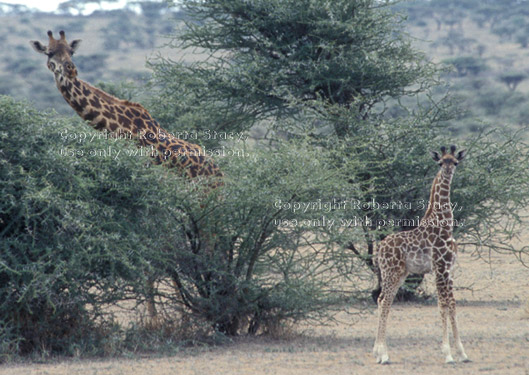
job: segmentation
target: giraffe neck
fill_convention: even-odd
[[[124,100],[119,99],[105,92],[78,78],[70,79],[62,79],[62,77],[57,80],[57,85],[59,90],[68,104],[75,110],[80,117],[88,121],[97,130],[105,130],[117,134],[121,133],[138,136],[148,123],[138,120],[141,119],[153,122],[149,127],[155,130],[159,129],[162,130],[141,105]],[[131,121],[135,119],[139,121]]]
[[[429,226],[433,222],[437,223],[442,220],[451,221],[453,220],[452,208],[450,198],[450,187],[453,174],[453,171],[447,171],[442,167],[434,179],[432,184],[428,208],[421,222],[425,223],[429,222]],[[451,225],[449,225],[449,226],[451,230]]]
[[[162,128],[151,116],[145,108],[139,104],[117,98],[101,90],[78,78],[68,79],[63,76],[56,76],[56,83],[59,90],[67,102],[78,114],[82,118],[90,123],[96,130],[107,131],[118,137],[136,139],[138,147],[148,147],[150,156],[154,159],[155,164],[163,164],[169,167],[176,167],[192,178],[199,176],[209,176],[222,177],[222,173],[214,162],[208,157],[200,146],[178,139]]]

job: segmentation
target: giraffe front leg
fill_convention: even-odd
[[[380,364],[389,364],[389,357],[387,349],[386,340],[386,332],[387,320],[389,313],[390,304],[385,303],[385,299],[381,299],[379,296],[378,305],[378,325],[377,334],[375,342],[373,349],[373,354],[376,359],[376,362]]]
[[[456,313],[456,303],[453,294],[452,280],[450,276],[449,282],[449,286],[450,290],[449,296],[450,300],[448,306],[449,306],[448,310],[450,317],[455,345],[458,352],[459,360],[462,362],[471,362],[471,361],[466,354],[459,335]],[[454,255],[457,254],[457,243],[452,237],[452,246],[451,250]]]

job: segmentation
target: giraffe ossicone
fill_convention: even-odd
[[[411,230],[392,234],[383,239],[378,246],[374,261],[380,273],[381,287],[381,292],[378,298],[378,327],[373,352],[378,364],[389,364],[389,358],[386,341],[386,330],[388,317],[393,300],[399,288],[410,273],[421,274],[435,272],[438,295],[438,302],[443,330],[442,343],[442,351],[446,363],[454,363],[450,346],[448,327],[448,318],[451,324],[454,342],[458,353],[459,360],[465,362],[469,361],[460,339],[456,316],[456,307],[453,289],[452,269],[455,262],[457,251],[457,244],[453,237],[453,226],[454,222],[450,197],[450,185],[457,165],[465,156],[465,150],[457,152],[455,146],[450,146],[450,152],[443,146],[440,153],[436,151],[431,152],[432,158],[441,166],[432,184],[428,209],[417,227]]]

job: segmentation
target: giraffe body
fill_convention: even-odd
[[[432,152],[433,159],[438,162],[441,167],[432,184],[429,205],[427,210],[418,227],[412,230],[393,234],[388,236],[380,243],[374,260],[380,270],[381,282],[381,292],[378,299],[378,311],[379,323],[373,352],[378,363],[384,364],[389,363],[386,341],[386,331],[387,321],[391,305],[399,288],[410,273],[423,274],[434,271],[435,275],[438,294],[438,301],[443,329],[442,350],[446,363],[454,363],[449,343],[448,318],[450,319],[455,344],[461,361],[468,361],[458,331],[453,290],[453,282],[451,272],[456,259],[457,245],[452,235],[453,221],[452,206],[450,202],[450,184],[457,164],[464,158],[465,152],[461,151],[455,156],[455,146],[451,146],[451,152],[447,153],[445,147],[441,148],[442,154]]]

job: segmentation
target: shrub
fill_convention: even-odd
[[[487,70],[488,68],[484,59],[471,56],[461,56],[456,58],[445,59],[443,62],[448,65],[452,65],[455,69],[458,77],[471,76],[475,76]]]
[[[52,114],[39,112],[8,97],[0,97],[0,223],[0,323],[4,355],[37,351],[70,353],[74,345],[86,345],[85,350],[98,350],[88,338],[100,339],[101,327],[112,321],[112,316],[103,309],[126,297],[125,280],[142,282],[141,252],[154,240],[147,235],[159,236],[156,230],[141,236],[142,229],[152,229],[145,221],[161,206],[156,186],[161,180],[155,176],[156,170],[146,170],[139,158],[119,158],[89,155],[98,151],[109,150],[108,139],[84,140],[80,137],[91,134],[81,121],[64,119]],[[109,146],[116,152],[125,150],[119,141]],[[148,203],[152,196],[154,205]]]
[[[521,72],[508,72],[506,73],[502,73],[498,78],[501,82],[505,84],[510,91],[515,91],[518,85],[522,82],[527,79],[527,75],[525,73]]]
[[[186,240],[172,244],[169,251],[152,253],[162,257],[158,263],[168,272],[159,273],[160,283],[168,273],[176,287],[178,298],[166,294],[168,308],[209,323],[219,333],[234,335],[242,332],[255,333],[281,322],[325,318],[347,298],[362,290],[355,286],[345,287],[339,283],[339,268],[353,268],[362,266],[350,256],[344,255],[336,244],[338,238],[355,236],[354,232],[345,234],[341,219],[345,216],[345,207],[330,207],[337,192],[347,193],[335,171],[328,168],[328,159],[322,156],[323,150],[310,150],[304,145],[290,144],[278,147],[275,152],[257,151],[245,156],[232,156],[223,167],[226,174],[225,185],[203,200],[188,191],[181,198],[179,209],[185,218],[179,224]]]
[[[281,146],[273,153],[262,151],[232,155],[230,149],[221,164],[226,173],[225,185],[206,195],[207,181],[191,181],[162,167],[145,168],[145,158],[134,156],[141,151],[90,129],[79,120],[65,119],[49,113],[41,113],[8,97],[0,97],[0,192],[3,198],[0,204],[0,312],[1,356],[42,351],[46,353],[99,353],[108,351],[106,341],[117,340],[112,346],[116,352],[126,347],[128,338],[114,322],[111,307],[129,299],[136,307],[156,293],[157,300],[171,315],[171,327],[182,317],[214,332],[232,335],[245,331],[256,333],[285,321],[305,318],[322,319],[360,288],[341,288],[339,270],[363,265],[337,251],[336,238],[355,236],[354,231],[344,234],[339,222],[344,209],[332,209],[326,204],[342,186],[334,171],[326,168],[327,159],[323,151],[293,144]],[[172,279],[172,288],[147,289],[147,279],[163,284]]]

